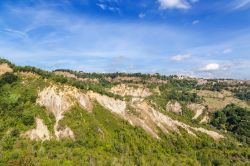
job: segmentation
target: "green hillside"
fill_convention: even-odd
[[[103,74],[78,72],[67,70],[59,70],[52,72],[45,71],[32,67],[23,67],[14,65],[5,60],[1,59],[0,64],[0,106],[0,165],[130,165],[201,165],[205,166],[212,165],[249,165],[250,153],[249,143],[250,135],[250,127],[249,102],[248,95],[243,93],[242,89],[249,90],[250,86],[249,82],[241,83],[232,83],[232,80],[207,80],[206,84],[198,84],[199,80],[192,78],[180,79],[176,76],[162,76],[158,74],[153,75],[137,73],[132,74],[120,73]],[[28,136],[27,131],[31,131],[37,127],[37,118],[41,119],[44,124],[48,129],[49,134],[47,138],[34,135],[34,139]],[[154,114],[153,109],[163,118],[168,118],[174,127],[168,126],[155,117],[147,117]],[[217,139],[204,132],[199,132],[198,128],[216,133],[222,137]],[[57,137],[55,132],[71,130],[74,137],[67,137],[68,131],[62,136]],[[127,113],[116,113],[112,108],[123,108],[121,103],[125,103]],[[57,113],[54,109],[63,110],[64,106],[68,110],[62,113],[63,117],[58,120]],[[88,101],[85,97],[90,98],[90,110],[82,106]],[[218,107],[212,100],[218,100],[223,109],[213,109]],[[42,100],[42,93],[51,97],[46,100]],[[113,101],[120,101],[118,106],[107,103]],[[65,105],[49,104],[54,100]],[[210,119],[205,124],[201,121],[206,118]],[[171,111],[180,108],[180,113]],[[143,128],[144,123],[151,129]],[[8,71],[3,64],[8,64]],[[193,118],[196,113],[199,118]],[[198,115],[199,107],[202,112]],[[172,106],[171,102],[178,102]],[[54,126],[58,121],[58,128]],[[140,109],[145,107],[145,111]],[[190,134],[190,130],[195,135]],[[99,96],[94,98],[91,96]],[[151,133],[155,133],[156,137]]]

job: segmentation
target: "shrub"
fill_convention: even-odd
[[[7,72],[8,73],[3,74],[1,79],[6,83],[11,84],[17,81],[18,79],[18,78],[15,74]]]
[[[34,117],[30,114],[26,114],[28,113],[22,115],[22,121],[24,125],[29,126],[33,125],[34,123]]]

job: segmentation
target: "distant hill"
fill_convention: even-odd
[[[4,59],[0,59],[0,165],[141,165],[249,165],[250,153],[250,81],[245,80],[215,79],[208,79],[173,76],[165,76],[157,74],[125,73],[87,73],[61,69],[50,72],[28,66],[17,66]]]

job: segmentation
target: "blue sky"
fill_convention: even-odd
[[[0,2],[0,57],[6,58],[19,65],[30,65],[49,70],[64,68],[89,72],[134,72],[170,74],[187,75],[196,77],[250,79],[250,0],[46,0],[30,0],[20,1],[8,0]]]

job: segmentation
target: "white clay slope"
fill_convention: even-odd
[[[41,141],[49,140],[51,138],[49,132],[49,131],[46,125],[44,124],[42,119],[38,118],[36,118],[36,128],[34,129],[29,130],[24,133],[23,136],[30,138],[32,140],[43,140]]]
[[[45,107],[55,115],[56,119],[56,123],[54,128],[56,137],[59,138],[67,137],[74,138],[73,132],[67,127],[63,130],[58,130],[58,122],[63,118],[63,114],[70,109],[70,107],[77,103],[86,110],[90,111],[92,108],[91,100],[95,100],[101,105],[108,110],[117,115],[123,119],[129,122],[131,125],[141,127],[147,132],[154,137],[159,139],[159,128],[166,134],[172,131],[180,133],[179,128],[186,130],[190,135],[196,136],[196,132],[200,132],[204,133],[208,135],[214,139],[219,139],[223,138],[223,136],[213,131],[210,131],[202,128],[198,128],[192,127],[186,124],[176,120],[174,120],[160,112],[155,110],[151,105],[142,98],[134,98],[128,103],[124,102],[126,101],[116,99],[90,91],[85,94],[81,92],[75,88],[69,87],[57,88],[59,87],[52,86],[45,89],[39,93],[37,103]],[[127,105],[129,105],[133,110],[128,110]]]
[[[126,120],[132,125],[136,126],[141,127],[155,138],[159,138],[157,128],[159,128],[165,133],[169,133],[167,132],[172,131],[179,132],[179,128],[183,128],[185,130],[190,134],[194,136],[196,136],[196,134],[192,131],[198,131],[206,134],[210,136],[215,139],[219,139],[224,137],[223,136],[213,131],[209,131],[205,129],[192,127],[176,120],[174,120],[167,116],[157,111],[153,108],[146,102],[142,99],[138,98],[134,98],[130,104],[134,109],[135,113],[131,113],[130,111],[126,109],[125,101],[118,100],[114,100],[114,99],[106,96],[91,92],[91,95],[92,99],[96,99],[104,108],[106,108],[112,112],[115,113],[125,120]]]
[[[194,103],[192,103],[187,106],[187,107],[192,110],[195,114],[193,118],[191,119],[197,119],[201,114],[202,116],[203,111],[205,108],[203,105]]]
[[[89,100],[88,96],[87,96],[75,88],[67,86],[59,88],[55,86],[51,86],[51,87],[46,88],[42,91],[39,93],[37,101],[38,104],[47,108],[47,110],[53,113],[55,117],[56,121],[54,128],[55,135],[57,139],[67,137],[74,139],[74,134],[69,127],[67,127],[63,129],[59,129],[59,121],[64,118],[63,114],[67,111],[74,105],[78,103],[81,107],[87,110],[91,110],[92,106],[90,101]]]

